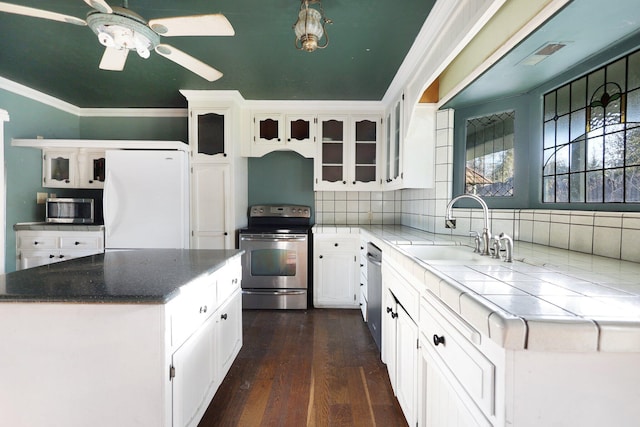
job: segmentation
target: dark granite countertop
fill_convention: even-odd
[[[95,224],[70,224],[60,223],[38,222],[26,222],[24,223],[18,223],[14,224],[13,229],[16,231],[22,230],[41,231],[101,231],[105,228],[103,224],[93,223]]]
[[[241,255],[243,250],[199,250],[177,249],[142,249],[138,250],[108,252],[14,272],[0,276],[0,302],[59,302],[82,303],[141,303],[162,304],[167,302],[179,293],[179,288],[200,276],[210,274],[225,265],[227,260]]]

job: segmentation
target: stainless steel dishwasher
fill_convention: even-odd
[[[377,246],[369,242],[367,246],[367,312],[368,326],[376,344],[380,351],[381,345],[381,328],[382,306],[382,278],[381,274],[382,252]]]

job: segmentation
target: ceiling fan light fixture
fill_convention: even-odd
[[[301,5],[298,15],[298,19],[293,26],[296,37],[295,41],[295,45],[298,50],[303,50],[310,52],[327,47],[329,40],[324,26],[333,22],[325,17],[322,5],[320,0],[301,0]],[[317,9],[310,7],[310,5],[318,5]],[[320,42],[324,35],[324,44],[320,44]]]

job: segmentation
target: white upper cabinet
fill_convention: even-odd
[[[193,109],[189,112],[191,117],[190,124],[190,145],[192,145],[192,158],[194,162],[228,162],[230,153],[231,146],[228,135],[229,131],[226,118],[229,113],[227,109]]]
[[[52,188],[72,188],[76,187],[76,182],[78,173],[77,154],[77,150],[59,150],[53,151],[47,150],[43,150],[43,187]]]
[[[253,131],[251,145],[251,156],[262,156],[272,151],[287,150],[295,151],[305,157],[309,158],[314,157],[316,150],[316,133],[317,118],[315,114],[294,114],[272,113],[254,113],[252,122],[253,126]]]
[[[411,111],[405,111],[404,99],[399,99],[388,112],[385,118],[386,130],[385,128],[383,190],[393,190],[407,188],[430,188],[434,186],[435,129],[435,122],[436,108],[434,104],[419,104]],[[408,120],[408,127],[404,126]]]
[[[320,116],[318,120],[319,124],[319,140],[315,166],[314,191],[365,191],[380,190],[380,147],[381,117],[377,115],[336,115],[334,116]]]
[[[78,149],[70,148],[66,149],[43,150],[43,187],[50,188],[103,188],[105,177],[105,149]]]

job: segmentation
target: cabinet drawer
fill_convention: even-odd
[[[333,251],[355,251],[357,241],[352,238],[338,237],[324,237],[324,236],[320,238],[316,237],[315,244],[315,249],[316,253],[320,254]]]
[[[460,331],[439,312],[433,304],[423,297],[420,301],[420,329],[427,346],[426,350],[444,366],[448,368],[454,380],[458,382],[479,407],[488,416],[495,415],[495,367],[492,362],[483,355],[465,336],[465,331]]]
[[[67,249],[102,249],[103,245],[102,243],[102,239],[96,236],[95,237],[75,236],[61,236],[60,239],[60,248]]]
[[[225,301],[234,291],[240,287],[240,284],[242,272],[242,268],[239,259],[238,262],[234,261],[227,265],[221,273],[217,282],[217,300],[219,304]]]
[[[54,236],[48,236],[26,235],[19,235],[17,239],[18,239],[17,244],[18,249],[53,249],[57,248],[57,238]]]
[[[216,287],[215,278],[211,276],[211,282],[183,286],[180,290],[180,295],[171,302],[170,314],[171,322],[171,341],[172,347],[178,347],[190,336],[196,331],[201,324],[213,314],[216,308]]]

